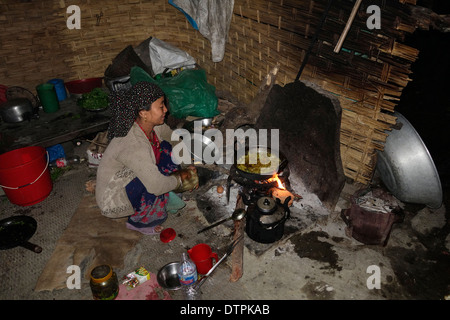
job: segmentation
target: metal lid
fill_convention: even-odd
[[[276,203],[273,198],[267,197],[262,197],[257,200],[257,206],[260,211],[264,213],[272,213],[276,208]]]

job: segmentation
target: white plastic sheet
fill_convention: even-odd
[[[234,0],[169,0],[169,3],[184,13],[186,17],[195,29],[199,30],[200,33],[211,42],[212,54],[212,58],[213,62],[219,62],[223,60],[226,42],[234,6]]]
[[[156,38],[152,38],[149,43],[149,52],[153,71],[155,75],[159,74],[168,69],[170,70],[183,67],[190,68],[194,68],[196,63],[195,59],[186,52],[172,45],[161,40]]]

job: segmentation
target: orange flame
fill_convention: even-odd
[[[275,174],[275,175],[267,180],[267,182],[277,182],[277,187],[280,189],[286,190],[284,189],[286,189],[282,182],[279,178],[277,174]]]

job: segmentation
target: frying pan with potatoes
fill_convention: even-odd
[[[246,178],[254,180],[263,180],[268,179],[282,170],[287,162],[287,160],[281,152],[277,152],[267,147],[257,146],[258,147],[251,148],[246,151],[244,155],[240,156],[236,161],[236,168],[239,174]]]

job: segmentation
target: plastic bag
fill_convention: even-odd
[[[207,82],[205,69],[193,69],[183,70],[174,77],[161,78],[157,80],[153,78],[141,68],[137,67],[132,67],[130,75],[132,85],[142,81],[152,82],[160,86],[169,100],[169,109],[172,116],[181,119],[188,116],[203,117],[213,117],[219,114],[217,109],[218,103],[218,99],[215,93],[215,87]]]
[[[161,40],[156,38],[152,38],[149,43],[149,53],[151,61],[153,71],[155,75],[162,73],[167,69],[175,69],[183,67],[189,67],[194,68],[196,62],[194,58],[184,51],[172,45]]]
[[[65,158],[66,156],[63,146],[61,144],[57,144],[46,148],[47,153],[48,151],[49,161],[50,163],[56,160],[61,158]]]
[[[234,0],[222,0],[218,1],[202,0],[195,1],[187,0],[169,0],[169,3],[182,12],[194,28],[197,30],[206,38],[211,41],[212,57],[212,62],[219,62],[223,60],[225,49],[225,47],[234,6]]]

